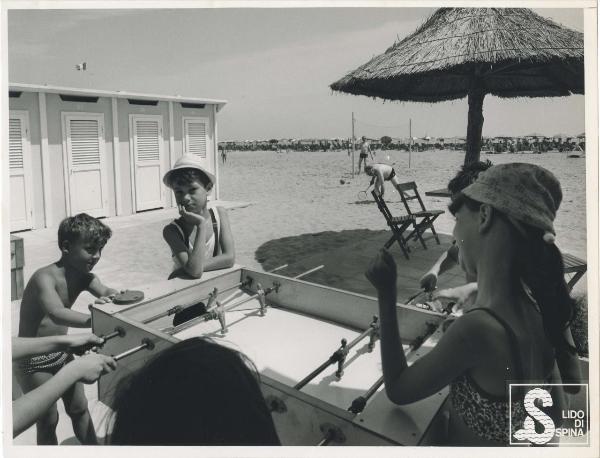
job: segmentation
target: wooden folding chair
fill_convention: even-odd
[[[573,255],[566,253],[561,253],[562,255],[564,266],[564,274],[572,274],[571,278],[567,280],[567,285],[570,291],[571,291],[580,278],[586,273],[587,269],[587,262]]]
[[[420,196],[415,182],[402,183],[396,186],[406,210],[407,214],[414,217],[413,224],[413,231],[408,235],[407,239],[414,238],[419,239],[424,249],[428,249],[422,235],[427,229],[430,229],[438,245],[440,244],[439,238],[434,228],[433,224],[439,215],[443,214],[445,210],[427,210]],[[420,208],[415,211],[411,208],[411,201],[417,200]]]
[[[414,216],[410,215],[406,215],[398,217],[393,217],[384,200],[380,197],[378,193],[373,190],[371,192],[379,209],[384,216],[388,225],[392,231],[392,235],[388,241],[383,245],[387,249],[396,241],[397,241],[406,259],[410,259],[408,253],[410,249],[408,246],[408,241],[411,237],[405,237],[404,234],[408,227],[412,225],[414,221]]]

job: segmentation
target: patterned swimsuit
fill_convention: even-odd
[[[498,396],[488,393],[481,389],[467,372],[454,380],[450,386],[450,398],[455,411],[456,411],[470,430],[483,439],[508,444],[509,440],[509,423],[511,433],[522,427],[526,414],[521,402],[512,402],[511,417],[509,422],[509,407],[508,396]],[[516,336],[508,324],[489,308],[477,308],[469,311],[469,313],[475,310],[483,310],[492,316],[503,326],[509,337],[512,358],[515,364],[515,379],[523,380],[523,371]]]
[[[17,367],[23,374],[32,374],[38,372],[47,372],[55,375],[64,365],[73,360],[73,356],[68,353],[59,351],[46,354],[39,355],[28,357],[15,362]]]

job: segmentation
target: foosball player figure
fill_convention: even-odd
[[[227,328],[225,312],[224,308],[220,301],[217,301],[216,312],[217,317],[221,326],[221,333],[222,335],[226,334],[228,330]]]
[[[375,343],[379,337],[380,333],[380,329],[379,325],[378,318],[377,316],[373,316],[373,320],[370,325],[370,326],[372,330],[369,336],[369,340],[368,349],[370,353],[374,348],[375,344]]]
[[[267,304],[266,303],[266,295],[265,291],[260,283],[257,283],[257,297],[260,305],[260,309],[259,310],[260,316],[265,316]]]
[[[341,347],[332,356],[336,360],[338,365],[338,369],[335,374],[338,379],[341,379],[344,373],[343,368],[348,353],[347,344],[347,340],[342,338],[341,343]]]

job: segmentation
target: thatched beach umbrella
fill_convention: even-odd
[[[391,100],[425,102],[438,102],[468,97],[469,107],[465,164],[479,160],[483,120],[483,101],[486,93],[501,97],[549,97],[584,93],[584,46],[582,33],[568,29],[523,8],[443,8],[436,11],[418,30],[331,85],[331,89],[357,95],[364,95]]]

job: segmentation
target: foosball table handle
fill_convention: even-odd
[[[284,401],[280,398],[274,395],[269,395],[265,397],[265,401],[270,412],[283,413],[287,412],[287,407]]]
[[[367,400],[364,396],[360,396],[356,398],[355,398],[352,403],[348,410],[349,411],[353,413],[357,414],[363,411],[366,406],[367,402]]]
[[[345,436],[339,427],[333,424],[329,423],[325,423],[320,425],[320,429],[323,434],[323,437],[316,446],[326,446],[333,442],[336,443],[344,443],[346,440]]]

